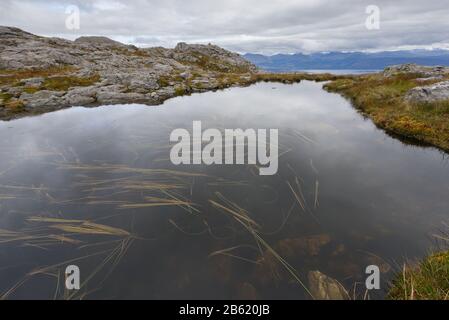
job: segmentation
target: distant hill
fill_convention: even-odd
[[[354,52],[336,52],[316,53],[308,55],[300,53],[294,54],[280,54],[269,56],[249,53],[244,55],[244,57],[262,69],[269,71],[317,70],[321,70],[325,69],[332,70],[343,70],[347,69],[354,70],[381,70],[388,66],[407,63],[413,63],[432,66],[439,65],[449,66],[449,50],[421,50],[399,51],[389,51],[372,53]]]

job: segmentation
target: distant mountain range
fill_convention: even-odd
[[[449,66],[449,50],[436,49],[438,50],[427,50],[389,51],[372,53],[356,52],[327,52],[308,54],[296,53],[298,54],[280,54],[269,56],[249,53],[244,55],[245,58],[262,69],[269,71],[319,70],[381,70],[388,66],[392,65],[408,63],[413,63],[432,66],[439,65]]]

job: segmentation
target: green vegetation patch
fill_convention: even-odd
[[[421,104],[416,104],[408,102],[404,98],[407,92],[411,89],[422,84],[415,81],[417,74],[404,74],[391,77],[385,77],[380,74],[374,74],[354,77],[350,79],[337,79],[325,85],[326,89],[331,92],[337,92],[350,99],[356,107],[362,111],[373,120],[376,125],[391,132],[429,144],[436,146],[444,150],[449,151],[449,118],[447,117],[449,101]]]
[[[401,300],[449,300],[449,251],[440,253],[434,254],[428,257],[417,266],[413,267],[405,266],[402,272],[397,275],[393,282],[388,295],[388,299]]]
[[[100,75],[95,75],[93,76],[84,78],[72,76],[60,76],[48,78],[44,81],[40,89],[55,91],[66,91],[72,87],[85,86],[89,86],[94,84],[100,80]]]
[[[0,105],[4,105],[11,100],[12,97],[13,99],[13,95],[12,95],[8,93],[0,93],[0,97],[1,101]]]

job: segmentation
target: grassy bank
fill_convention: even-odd
[[[449,300],[449,251],[438,253],[429,256],[416,266],[404,266],[402,272],[398,273],[392,284],[388,297],[389,299],[398,300]]]
[[[381,74],[374,74],[348,78],[340,78],[325,85],[325,89],[331,92],[337,92],[351,100],[355,107],[362,111],[365,115],[372,119],[377,126],[397,135],[437,147],[449,152],[449,102],[418,104],[411,103],[404,100],[405,94],[413,87],[431,84],[436,81],[420,82],[416,80],[421,75],[415,74],[404,74],[386,78]]]

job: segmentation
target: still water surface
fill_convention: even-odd
[[[435,149],[410,146],[388,136],[359,114],[341,96],[323,91],[320,84],[305,81],[294,85],[263,83],[251,86],[176,98],[156,107],[134,105],[68,109],[35,117],[0,123],[0,291],[4,298],[163,299],[196,298],[217,299],[227,298],[308,299],[308,271],[318,270],[338,280],[353,294],[364,295],[365,266],[377,264],[382,272],[382,290],[370,293],[372,298],[383,298],[390,277],[407,258],[423,257],[435,243],[434,237],[449,219],[449,163],[443,154]],[[191,129],[193,120],[201,120],[204,128],[279,128],[279,170],[276,176],[259,176],[257,167],[251,165],[229,166],[173,166],[169,160],[169,135],[174,128]],[[82,289],[76,292],[64,290],[64,269],[69,264],[80,266]]]

